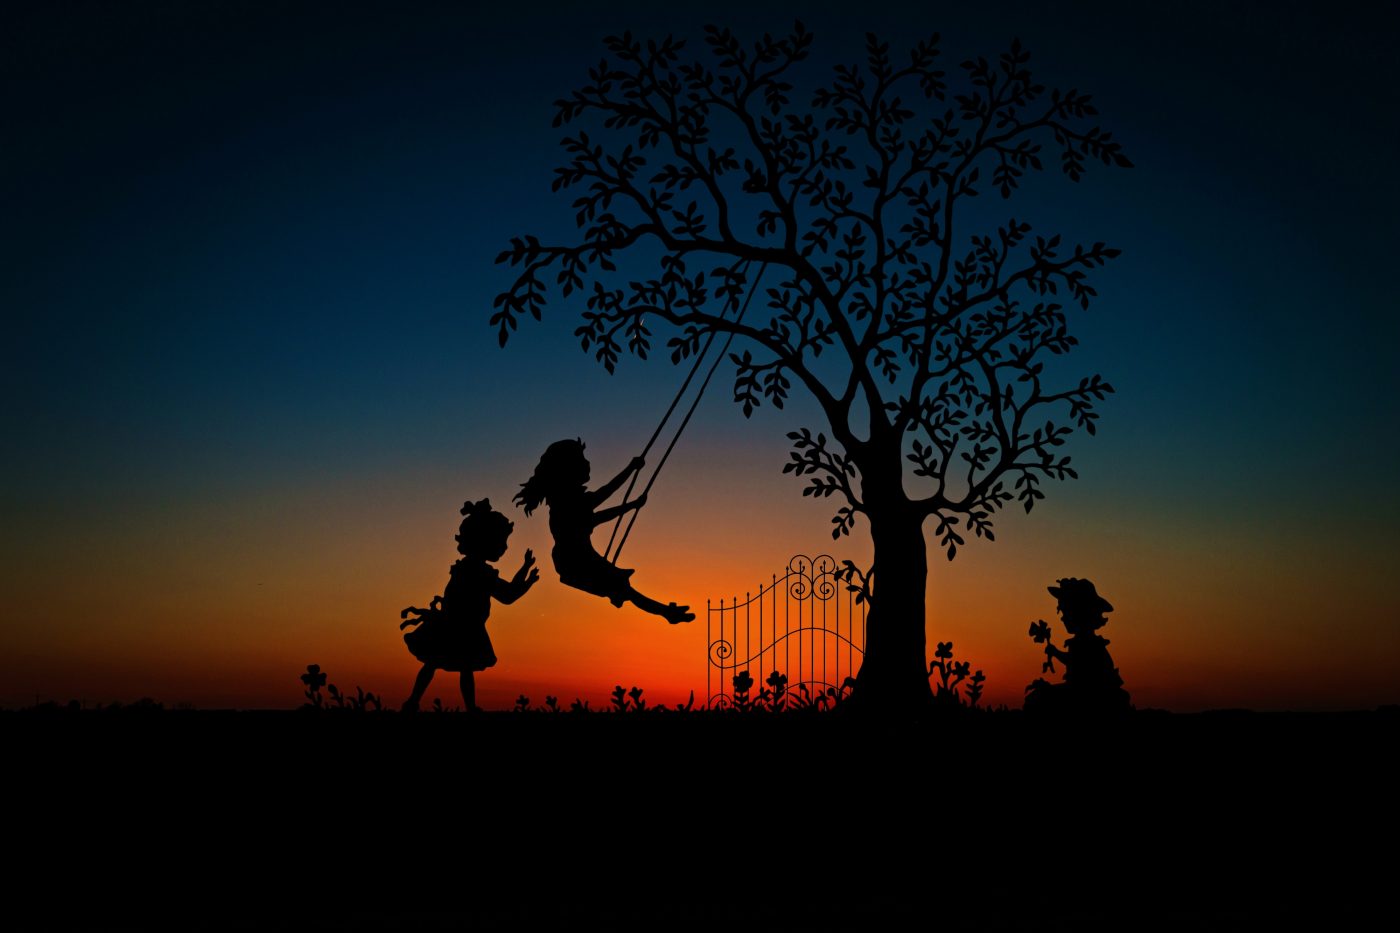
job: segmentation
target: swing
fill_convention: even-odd
[[[734,336],[731,330],[717,358],[712,363],[689,408],[642,491],[641,496],[647,495],[696,410],[721,360],[725,357]],[[716,335],[716,331],[711,331],[701,352],[697,355],[689,373],[639,456],[644,458],[656,442],[709,352]],[[640,507],[632,512],[619,540],[617,535],[625,516],[619,514],[603,556],[615,566],[640,511]],[[737,324],[742,321],[767,265],[764,261],[733,323]],[[635,471],[622,498],[623,503],[630,501],[639,473]],[[744,267],[746,275],[752,264],[751,259]],[[616,550],[612,549],[616,538]]]

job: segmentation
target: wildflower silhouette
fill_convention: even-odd
[[[979,669],[976,675],[971,674],[970,661],[953,661],[953,642],[938,642],[936,648],[934,661],[929,664],[929,679],[938,673],[939,681],[935,695],[936,701],[943,704],[961,706],[964,702],[959,693],[959,686],[972,675],[974,682],[969,688],[969,698],[967,705],[975,705],[976,698],[980,698],[985,677]]]
[[[307,688],[305,695],[309,701],[308,705],[314,708],[322,708],[324,700],[319,691],[326,685],[327,677],[321,670],[319,664],[310,664],[300,678]]]
[[[1050,626],[1041,619],[1031,624],[1029,632],[1031,638],[1038,644],[1050,644],[1052,633]],[[1042,667],[1042,672],[1054,672],[1053,656],[1047,648],[1045,660]]]
[[[735,675],[732,681],[734,692],[734,703],[741,710],[749,710],[751,702],[749,692],[754,685],[754,681],[750,673],[746,670]]]
[[[788,681],[788,676],[775,670],[766,678],[767,688],[760,692],[760,698],[765,701],[770,711],[779,712],[785,708],[787,700],[786,695],[786,689]]]

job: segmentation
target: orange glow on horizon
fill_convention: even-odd
[[[341,689],[367,688],[396,707],[408,693],[418,666],[401,641],[398,611],[440,593],[455,555],[452,540],[463,488],[505,507],[513,487],[423,471],[391,482],[377,475],[325,486],[312,496],[299,488],[243,493],[220,502],[173,503],[164,513],[128,515],[88,541],[31,528],[31,548],[7,555],[3,706],[16,707],[42,699],[128,702],[142,696],[200,707],[294,707],[302,701],[299,673],[316,662]],[[1044,619],[1064,638],[1045,587],[1061,576],[1089,576],[1117,608],[1104,632],[1136,705],[1188,710],[1207,708],[1363,708],[1397,700],[1400,597],[1351,552],[1314,554],[1300,543],[1237,528],[1206,536],[1174,526],[1170,516],[1125,516],[1089,501],[1005,516],[995,544],[973,543],[951,564],[930,549],[927,640],[954,642],[955,657],[987,673],[984,704],[1020,706],[1025,685],[1040,675],[1040,650],[1025,634],[1031,620]],[[646,594],[690,604],[700,618],[680,626],[564,588],[553,574],[544,515],[529,519],[507,507],[517,526],[499,570],[511,575],[528,546],[541,562],[542,580],[530,594],[512,606],[494,605],[488,626],[500,663],[477,677],[479,704],[508,709],[522,693],[538,706],[551,694],[566,706],[577,696],[603,707],[613,686],[641,686],[650,705],[706,701],[705,602],[753,593],[797,551],[869,562],[866,532],[832,543],[826,512],[800,497],[790,481],[742,459],[695,459],[674,468],[672,493],[650,503],[621,560]],[[440,673],[426,699],[460,705],[455,675]],[[1332,636],[1331,619],[1346,618],[1351,636],[1340,644]],[[1341,583],[1316,587],[1320,574]]]

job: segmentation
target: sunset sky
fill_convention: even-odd
[[[789,29],[798,6],[775,4],[292,4],[95,2],[12,5],[0,13],[0,214],[5,456],[0,463],[0,705],[151,698],[203,707],[291,707],[301,701],[299,672],[318,662],[343,689],[359,685],[400,703],[418,670],[397,629],[399,610],[443,591],[463,499],[487,497],[516,523],[503,575],[532,547],[545,577],[522,602],[495,607],[488,627],[501,663],[476,678],[483,706],[508,707],[518,694],[602,701],[615,684],[642,686],[651,701],[703,700],[706,672],[705,602],[751,591],[800,551],[869,561],[867,529],[832,543],[829,502],[814,503],[782,469],[789,429],[823,426],[808,404],[742,417],[723,368],[652,494],[623,555],[639,590],[701,609],[697,623],[678,627],[560,586],[551,569],[544,511],[528,519],[509,501],[550,441],[582,436],[600,482],[638,453],[684,374],[661,353],[608,374],[577,346],[577,304],[556,298],[542,323],[527,322],[503,351],[486,321],[509,273],[492,262],[511,235],[570,236],[570,195],[549,192],[559,152],[551,102],[583,82],[611,32],[685,36],[698,54],[703,23],[727,24],[744,36]],[[986,702],[1018,705],[1042,658],[1025,630],[1038,617],[1058,626],[1046,587],[1062,576],[1090,577],[1117,608],[1103,634],[1138,706],[1336,709],[1400,702],[1400,583],[1396,555],[1400,319],[1394,295],[1400,81],[1385,15],[1358,2],[1219,11],[1218,4],[805,4],[799,12],[817,41],[809,80],[861,55],[866,30],[903,44],[937,30],[950,75],[968,55],[995,55],[1019,36],[1039,81],[1088,91],[1137,168],[1093,172],[1076,187],[1053,170],[1033,179],[1027,196],[992,209],[1124,251],[1093,279],[1099,301],[1071,319],[1074,367],[1114,383],[1097,435],[1069,441],[1079,480],[1052,486],[1035,513],[1004,512],[995,543],[973,542],[950,563],[931,550],[927,634],[987,673]],[[442,674],[428,696],[459,703],[454,677]]]

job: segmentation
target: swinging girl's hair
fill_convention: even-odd
[[[557,483],[563,466],[574,464],[583,459],[584,443],[579,439],[565,439],[553,443],[544,452],[530,479],[523,483],[521,490],[514,498],[514,502],[523,508],[526,515],[530,515],[548,496]]]

